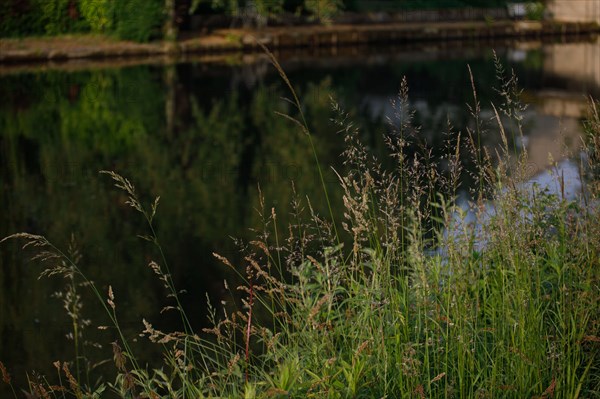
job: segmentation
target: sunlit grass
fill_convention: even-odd
[[[404,80],[386,138],[391,157],[385,169],[360,141],[360,132],[340,106],[333,102],[334,122],[345,138],[344,171],[337,171],[343,195],[343,212],[334,212],[323,182],[329,215],[316,215],[310,202],[299,194],[290,206],[291,225],[281,226],[275,209],[258,208],[264,227],[255,239],[243,244],[243,264],[235,264],[215,253],[216,258],[238,273],[244,284],[237,288],[241,299],[237,306],[208,307],[213,327],[195,332],[182,306],[155,225],[159,200],[144,206],[131,182],[114,172],[106,172],[134,209],[144,217],[149,230],[140,236],[154,244],[162,256],[148,264],[166,288],[181,319],[181,331],[161,331],[144,320],[144,337],[162,347],[164,363],[145,366],[140,363],[129,338],[119,329],[118,300],[111,289],[101,293],[79,267],[75,250],[62,251],[43,237],[25,234],[11,236],[39,249],[37,258],[46,263],[45,275],[61,275],[90,286],[113,324],[117,340],[112,344],[116,379],[95,384],[83,383],[79,362],[57,364],[58,381],[32,381],[26,389],[35,397],[102,397],[110,391],[120,397],[171,398],[310,398],[489,398],[495,397],[587,398],[600,397],[600,230],[598,200],[598,165],[600,118],[594,102],[586,125],[588,138],[581,167],[583,188],[581,197],[574,199],[525,183],[527,155],[512,145],[522,132],[520,94],[515,76],[506,76],[497,61],[500,96],[492,126],[482,116],[473,82],[472,125],[461,131],[448,126],[446,152],[442,159],[435,159],[412,122],[408,86]],[[312,146],[311,129],[291,82],[273,57],[273,62],[290,90],[297,115],[281,115],[298,126]],[[462,175],[470,173],[475,183],[468,209],[458,206],[457,199]],[[501,148],[483,148],[481,137],[498,131]],[[77,296],[73,294],[71,311],[74,333],[78,337]],[[475,167],[467,170],[460,160],[470,156]],[[10,376],[2,364],[3,383],[11,384]],[[506,117],[513,119],[512,130],[505,126]],[[556,182],[565,187],[559,173]]]

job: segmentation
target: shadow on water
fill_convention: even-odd
[[[58,71],[11,73],[0,77],[0,119],[1,237],[20,231],[43,234],[64,249],[72,236],[82,256],[80,266],[104,293],[112,284],[119,317],[129,338],[135,338],[142,329],[142,317],[167,330],[180,328],[174,313],[159,314],[161,307],[172,304],[147,263],[160,258],[151,245],[136,236],[146,233],[144,221],[125,203],[126,199],[98,170],[115,170],[133,181],[145,203],[161,195],[156,227],[177,287],[185,290],[184,303],[196,329],[206,325],[205,294],[215,303],[229,298],[222,285],[225,278],[235,287],[236,275],[211,257],[215,251],[243,265],[231,236],[246,239],[252,236],[251,228],[262,228],[260,193],[264,196],[266,215],[276,206],[281,227],[289,224],[288,205],[294,197],[291,181],[302,198],[309,196],[317,212],[326,214],[325,203],[309,144],[295,126],[273,112],[294,113],[290,105],[280,99],[288,95],[272,67],[260,56],[257,62],[237,65],[190,63]],[[400,53],[384,52],[366,57],[332,57],[325,61],[289,57],[283,64],[304,105],[334,204],[342,203],[336,180],[329,167],[342,168],[339,159],[343,141],[330,121],[330,95],[338,100],[362,127],[365,142],[374,153],[384,153],[382,134],[387,128],[385,118],[404,75],[411,89],[410,98],[426,140],[438,152],[448,117],[458,129],[470,123],[465,104],[473,101],[466,64],[472,67],[484,113],[491,117],[489,103],[497,97],[491,48],[467,48],[460,51],[438,51],[422,49]],[[560,165],[570,165],[569,153],[576,154],[587,93],[600,93],[600,77],[594,75],[594,65],[584,68],[590,73],[575,75],[561,60],[567,56],[598,63],[599,44],[586,43],[515,49],[497,48],[505,65],[515,69],[527,100],[532,103],[526,119],[526,146],[532,158],[537,178],[545,173],[549,151]],[[71,328],[59,292],[64,291],[65,279],[36,280],[42,266],[26,259],[17,242],[3,243],[0,252],[0,359],[11,368],[18,383],[23,384],[25,373],[34,370],[53,376],[52,361],[74,358],[73,342],[66,337]],[[94,328],[109,321],[85,287],[77,287],[83,302],[82,318],[94,321],[83,330],[87,342],[82,353],[94,363],[111,356],[107,343],[114,340],[114,331]],[[157,366],[156,351],[140,342],[142,357]],[[491,133],[484,140],[486,145],[498,145],[500,138]],[[106,348],[98,349],[92,342],[102,342]]]

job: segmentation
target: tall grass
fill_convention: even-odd
[[[560,398],[600,398],[600,241],[598,167],[600,120],[598,106],[592,100],[586,128],[588,138],[581,167],[584,190],[577,200],[526,183],[527,154],[512,144],[522,134],[522,111],[516,77],[508,76],[497,61],[500,100],[493,121],[484,120],[473,82],[472,125],[459,132],[448,123],[446,155],[437,160],[413,124],[406,79],[402,84],[386,139],[391,155],[386,161],[375,158],[360,141],[360,131],[338,104],[333,103],[334,121],[345,138],[344,171],[337,171],[343,197],[343,220],[335,220],[333,209],[327,217],[315,214],[309,200],[291,203],[292,225],[280,226],[276,210],[260,209],[265,229],[246,245],[243,264],[234,264],[217,254],[213,255],[241,275],[241,307],[234,309],[208,309],[214,327],[194,332],[181,305],[164,256],[149,264],[175,301],[182,323],[182,332],[162,332],[144,320],[144,336],[163,348],[164,365],[143,366],[138,362],[127,337],[121,334],[113,345],[116,377],[113,382],[90,386],[71,375],[66,362],[61,370],[67,381],[58,385],[34,383],[28,388],[33,397],[100,397],[107,388],[121,397],[158,398],[491,398],[501,397]],[[71,258],[40,236],[19,234],[12,236],[40,249],[39,258],[48,263],[46,274],[71,275],[88,282],[119,332],[117,307],[113,292],[100,293]],[[153,223],[159,200],[147,208],[141,203],[131,182],[111,171],[108,175],[129,198],[129,204],[147,220],[149,233],[145,238],[161,248]],[[287,85],[300,116],[284,115],[299,126],[312,144],[310,128],[291,83],[273,57],[273,62]],[[462,178],[471,172],[476,184],[468,210],[456,202]],[[501,148],[482,147],[483,135],[500,134]],[[469,173],[462,161],[469,156],[475,168]],[[2,365],[3,381],[10,384],[9,374]],[[555,179],[564,187],[560,174]]]

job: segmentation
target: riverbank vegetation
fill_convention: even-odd
[[[75,245],[62,250],[40,235],[18,234],[12,237],[23,241],[46,266],[43,276],[64,276],[67,284],[63,299],[72,321],[76,358],[71,362],[56,362],[57,376],[32,376],[26,389],[35,397],[103,397],[111,393],[119,397],[172,398],[228,397],[233,398],[380,398],[597,397],[600,390],[600,246],[598,158],[600,151],[600,105],[591,101],[582,156],[577,158],[581,181],[575,196],[569,194],[568,183],[557,164],[551,165],[552,186],[530,184],[527,152],[521,147],[524,109],[515,76],[505,71],[497,60],[498,96],[492,115],[484,116],[477,87],[471,75],[473,94],[469,106],[471,119],[460,129],[447,124],[444,143],[427,143],[414,120],[407,82],[403,82],[384,138],[390,155],[377,160],[363,141],[363,132],[339,104],[332,103],[333,122],[346,143],[337,177],[342,193],[343,218],[337,218],[325,179],[322,193],[308,199],[299,192],[290,203],[288,223],[281,223],[283,209],[268,208],[261,199],[257,210],[262,226],[253,239],[238,243],[243,255],[239,264],[215,252],[214,256],[239,277],[225,282],[223,302],[208,306],[212,325],[201,332],[192,327],[161,242],[159,199],[147,200],[129,180],[112,171],[102,175],[117,186],[116,198],[123,198],[146,225],[140,236],[156,248],[156,257],[148,261],[148,272],[155,274],[173,303],[164,311],[180,318],[178,331],[163,330],[145,319],[141,338],[120,326],[120,292],[91,282]],[[81,317],[80,289],[91,289],[112,324],[100,327],[112,344],[113,377],[100,382],[88,375],[80,350],[88,324]],[[291,112],[281,113],[282,121],[295,125],[314,157],[321,180],[323,175],[313,139],[314,128],[289,79],[275,59],[271,59],[290,91]],[[151,340],[162,354],[162,362],[146,363],[134,348],[137,339]],[[483,145],[488,135],[498,135],[501,145],[495,148]],[[464,202],[464,179],[474,181]],[[11,385],[9,370],[1,366],[4,383]],[[319,213],[315,204],[326,204]]]
[[[430,0],[396,1],[323,0],[168,0],[6,0],[0,6],[0,37],[53,36],[61,34],[88,33],[109,35],[119,39],[139,41],[143,42],[154,39],[165,39],[170,40],[175,38],[177,27],[192,14],[209,17],[213,15],[224,15],[234,19],[253,20],[258,18],[266,22],[269,18],[276,19],[286,15],[304,16],[314,21],[326,21],[343,11],[357,12],[388,11],[397,11],[417,9],[485,7],[502,7],[506,5],[506,0],[485,1],[481,0],[456,0],[436,1]]]

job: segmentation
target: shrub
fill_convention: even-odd
[[[9,0],[0,4],[0,33],[4,36],[12,36],[38,34],[55,35],[69,33],[90,31],[96,33],[102,33],[113,34],[122,39],[138,41],[142,42],[161,37],[161,29],[165,20],[164,9],[164,2],[160,0],[121,0],[117,1],[107,0]]]
[[[41,17],[43,21],[46,34],[55,35],[68,32],[71,27],[73,18],[69,17],[70,0],[51,0],[47,1],[41,1],[36,4],[41,10]]]
[[[115,3],[114,15],[115,15],[114,29],[117,36],[122,39],[144,42],[152,38],[160,37],[160,31],[164,22],[163,5],[163,0],[124,0]]]
[[[82,16],[87,22],[92,32],[99,33],[103,33],[110,32],[114,25],[114,20],[115,2],[108,0],[81,0],[80,4]]]
[[[7,0],[0,3],[0,35],[5,37],[10,36],[27,35],[40,34],[44,32],[44,27],[38,12],[36,12],[34,0]]]
[[[336,14],[341,11],[343,4],[341,0],[305,0],[305,9],[316,19],[320,21],[328,21]]]
[[[85,31],[88,27],[87,23],[79,17],[80,11],[78,1],[74,0],[9,0],[0,4],[0,33],[4,36],[11,36],[41,34],[54,35],[72,32],[78,32]]]
[[[541,2],[532,2],[526,4],[526,15],[527,19],[532,20],[539,21],[543,20],[544,16],[545,8],[544,4]]]

